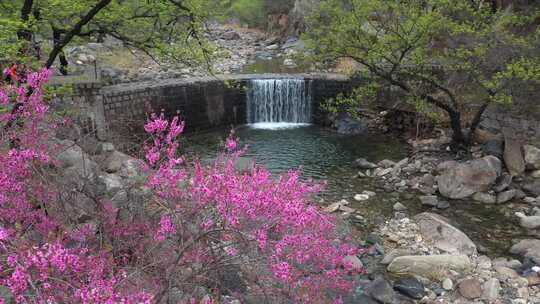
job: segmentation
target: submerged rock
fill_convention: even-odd
[[[477,192],[485,192],[492,186],[500,175],[502,170],[502,165],[500,160],[493,156],[487,156],[482,158],[463,163],[459,163],[455,161],[449,161],[442,163],[439,167],[440,175],[436,178],[439,190],[442,195],[448,198],[455,199],[462,199],[470,196]]]

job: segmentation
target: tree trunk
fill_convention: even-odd
[[[69,63],[66,58],[65,53],[61,49],[58,55],[60,62],[60,66],[59,70],[62,75],[66,75],[69,73],[68,72],[67,68]],[[60,42],[61,40],[61,33],[55,28],[53,28],[53,44],[55,48]]]
[[[32,42],[32,32],[25,28],[24,28],[17,31],[17,36],[19,40],[24,42],[24,44],[20,50],[21,55],[26,55]],[[34,0],[25,0],[21,9],[20,19],[26,27],[26,23],[29,21],[30,13],[31,15]]]
[[[470,143],[469,134],[464,134],[461,124],[461,113],[458,111],[447,111],[450,119],[450,126],[452,130],[452,136],[451,140],[450,147],[452,151],[457,152],[465,150],[468,150]]]

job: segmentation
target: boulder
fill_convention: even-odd
[[[390,264],[387,269],[390,273],[398,275],[416,275],[435,280],[441,280],[447,277],[450,272],[456,272],[462,274],[470,272],[473,267],[469,258],[465,255],[425,255],[421,256],[403,256],[395,258]]]
[[[519,242],[510,248],[510,252],[513,254],[519,255],[532,260],[532,261],[538,265],[540,265],[540,240],[534,239],[524,239]]]
[[[449,161],[442,163],[439,167],[440,175],[436,178],[439,191],[443,196],[453,199],[462,199],[470,196],[477,192],[485,192],[492,186],[500,175],[502,170],[502,165],[500,160],[493,156],[488,156],[463,163],[459,163],[455,161]]]
[[[523,146],[524,157],[526,168],[529,170],[536,170],[540,169],[540,149],[534,146],[530,145],[527,145]]]
[[[521,148],[521,144],[517,141],[505,135],[504,159],[505,165],[509,172],[513,176],[519,176],[523,174],[525,170],[525,162]]]
[[[423,238],[432,243],[438,249],[451,253],[470,255],[476,253],[476,246],[467,235],[449,223],[447,219],[440,215],[428,212],[417,214],[414,218],[418,225]]]

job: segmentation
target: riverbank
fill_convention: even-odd
[[[540,241],[538,237],[540,229],[540,208],[538,164],[540,149],[531,145],[522,145],[510,139],[489,134],[490,140],[478,137],[470,155],[460,159],[448,151],[449,138],[445,136],[421,140],[408,140],[411,150],[408,158],[375,162],[362,158],[358,159],[351,165],[359,170],[357,178],[376,184],[377,191],[371,194],[365,191],[354,196],[355,203],[342,202],[329,205],[326,212],[340,212],[344,215],[361,213],[362,205],[383,193],[396,193],[399,198],[410,196],[411,200],[394,199],[393,216],[379,223],[369,238],[377,240],[369,253],[380,258],[366,257],[362,259],[368,266],[369,279],[357,292],[354,303],[408,303],[414,300],[421,303],[540,303]],[[486,137],[486,131],[480,134]],[[449,215],[450,219],[440,215]]]

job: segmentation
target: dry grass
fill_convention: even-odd
[[[361,68],[360,64],[351,58],[341,58],[337,63],[335,68],[335,72],[344,74],[349,75],[351,75],[355,72],[359,71]]]

